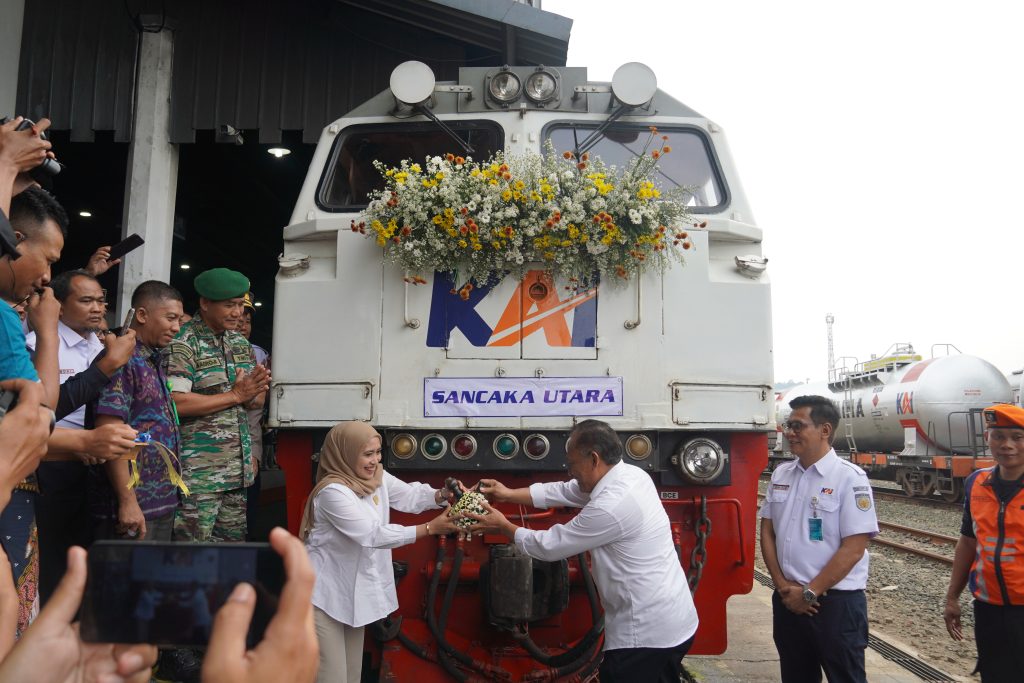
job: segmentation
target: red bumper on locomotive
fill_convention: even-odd
[[[453,680],[563,681],[586,680],[600,660],[602,614],[585,564],[577,556],[555,564],[522,558],[503,536],[484,536],[465,541],[450,537],[433,537],[392,551],[400,609],[388,619],[366,629],[366,648],[380,680],[431,682]],[[731,595],[750,592],[753,578],[757,480],[767,461],[767,434],[762,432],[684,432],[667,430],[620,433],[627,446],[625,461],[650,471],[665,506],[682,566],[692,584],[700,622],[691,654],[720,654],[727,646],[726,602]],[[511,488],[564,479],[566,431],[403,430],[378,427],[385,439],[384,465],[400,479],[441,486],[447,476],[456,476],[469,486],[481,478],[495,478]],[[288,526],[295,533],[314,477],[313,453],[318,450],[325,431],[281,431],[276,458],[286,474]],[[718,445],[725,464],[710,479],[697,483],[681,463],[683,451],[703,439]],[[504,504],[498,507],[515,523],[540,530],[572,519],[577,510],[558,508],[543,510]],[[392,512],[393,523],[421,524],[431,517]]]

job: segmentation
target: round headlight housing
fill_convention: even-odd
[[[652,442],[647,436],[640,434],[634,434],[627,439],[625,445],[625,449],[628,456],[635,460],[643,460],[650,456],[653,449]]]
[[[550,442],[544,435],[538,434],[532,434],[524,441],[524,450],[528,458],[535,460],[540,460],[546,457],[550,450]]]
[[[522,89],[522,83],[517,75],[509,71],[501,71],[492,77],[488,85],[488,90],[491,97],[495,100],[501,103],[508,103],[514,101],[520,96]]]
[[[706,484],[714,480],[724,471],[727,458],[721,446],[713,440],[705,438],[697,438],[685,443],[672,459],[680,475],[691,482],[699,484]]]
[[[493,443],[493,447],[495,455],[502,460],[510,460],[517,454],[520,448],[518,439],[512,434],[505,433],[497,435]]]
[[[424,457],[429,460],[437,460],[441,458],[447,450],[447,442],[443,436],[435,433],[426,436],[421,443],[421,450]]]
[[[477,450],[477,441],[472,435],[466,434],[459,434],[453,439],[451,447],[453,455],[458,459],[463,460],[467,460],[475,454]]]
[[[550,72],[544,71],[537,71],[527,77],[524,91],[527,97],[531,100],[538,103],[544,103],[554,99],[558,91],[558,85],[556,79]]]
[[[391,444],[391,451],[394,456],[400,459],[405,460],[411,458],[414,454],[418,445],[416,439],[412,434],[402,433],[393,438]]]

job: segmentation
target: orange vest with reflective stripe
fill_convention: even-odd
[[[994,467],[977,472],[969,479],[967,492],[974,531],[977,543],[976,555],[970,572],[970,589],[977,600],[996,605],[1024,605],[1024,487],[1006,504],[1000,502],[990,481],[994,474]]]

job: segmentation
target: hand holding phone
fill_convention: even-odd
[[[112,246],[107,257],[107,261],[113,261],[122,257],[131,251],[143,245],[145,241],[137,233],[133,233],[128,237],[120,242]]]
[[[130,326],[134,319],[136,310],[134,307],[130,307],[126,315],[123,323],[117,334],[120,337],[125,335],[131,328]]]
[[[225,602],[238,583],[245,582],[256,588],[256,616],[247,632],[249,647],[260,641],[275,611],[284,582],[284,568],[280,556],[266,543],[165,543],[142,541],[98,541],[90,547],[88,581],[82,606],[81,635],[86,642],[150,643],[162,646],[205,647],[210,638],[214,614]]]
[[[203,662],[203,679],[220,683],[274,683],[285,680],[301,683],[312,683],[316,677],[319,662],[317,638],[314,630],[311,597],[316,579],[303,543],[283,529],[277,528],[270,533],[270,544],[283,560],[287,578],[276,613],[267,626],[264,639],[253,649],[246,651],[246,634],[259,598],[250,585],[240,584],[217,614],[210,643]]]

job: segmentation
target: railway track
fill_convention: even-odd
[[[930,543],[945,547],[955,546],[958,539],[952,536],[926,530],[878,520],[879,529],[924,539]],[[876,535],[871,541],[873,543],[951,566],[953,562],[952,557]],[[759,500],[764,498],[764,494],[758,493]]]
[[[892,489],[881,489],[877,487],[872,487],[873,495],[876,500],[884,500],[900,502],[908,504],[923,506],[946,510],[953,509],[962,509],[962,503],[950,503],[937,498],[930,498],[912,497],[906,496],[903,492]]]

